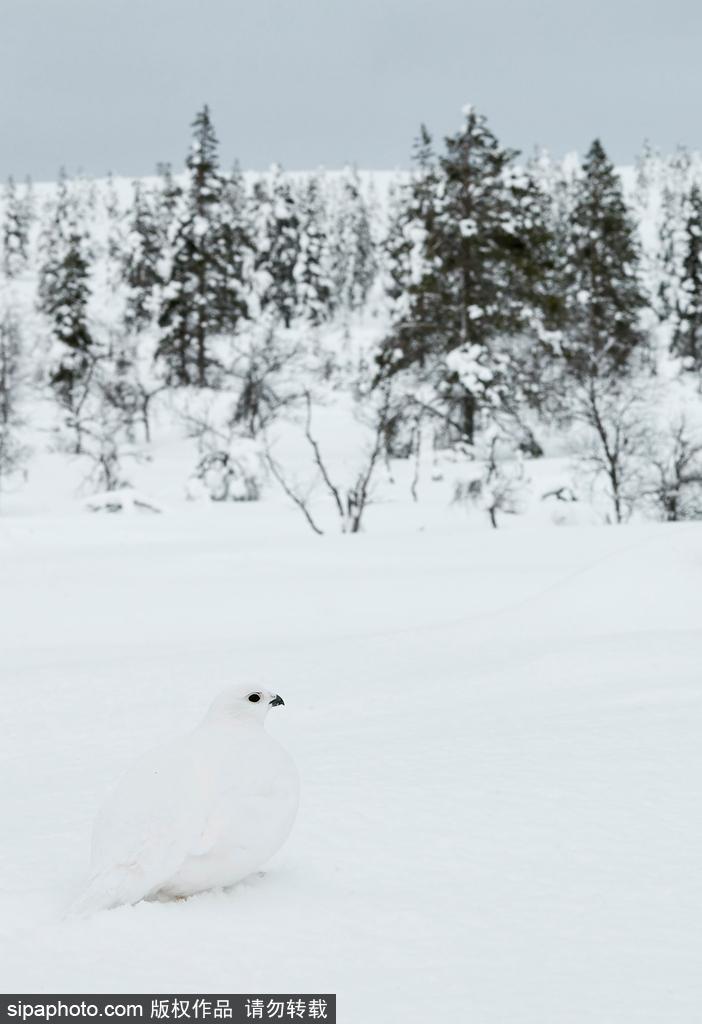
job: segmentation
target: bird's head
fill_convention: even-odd
[[[222,718],[251,719],[263,722],[270,708],[285,704],[281,696],[268,690],[253,686],[245,687],[238,686],[228,689],[219,694],[212,703],[209,712],[209,717]]]

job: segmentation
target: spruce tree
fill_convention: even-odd
[[[512,328],[511,311],[512,304],[505,287],[513,237],[510,230],[515,204],[505,179],[506,171],[516,156],[516,151],[502,148],[488,127],[485,118],[468,107],[463,130],[446,139],[446,150],[440,161],[444,191],[439,200],[435,231],[427,237],[428,260],[437,266],[443,279],[449,305],[444,325],[448,330],[444,343],[449,350],[468,344],[484,346],[497,334]]]
[[[207,106],[197,114],[193,126],[193,143],[187,162],[189,185],[180,215],[175,222],[170,257],[170,271],[166,280],[158,322],[162,331],[156,355],[164,367],[167,383],[182,385],[194,384],[200,387],[216,385],[221,377],[222,366],[212,347],[212,339],[218,335],[233,333],[248,313],[244,284],[238,276],[239,265],[236,238],[227,217],[223,179],[218,167],[217,140]]]
[[[434,156],[429,135],[423,128],[414,153],[417,170],[408,193],[405,223],[400,227],[398,255],[405,261],[409,284],[407,297],[380,354],[381,375],[412,367],[431,377],[438,392],[444,395],[455,419],[463,422],[465,434],[472,437],[476,410],[503,378],[504,355],[496,351],[497,340],[532,328],[538,301],[547,290],[542,284],[545,248],[549,235],[543,215],[543,203],[534,182],[510,171],[517,152],[502,147],[482,116],[468,106],[462,130],[445,140],[445,151],[438,159]]]
[[[256,269],[258,297],[261,309],[283,323],[286,328],[291,326],[298,304],[298,286],[296,270],[300,253],[300,225],[299,214],[290,182],[285,177],[280,166],[275,166],[269,183],[264,180],[257,182],[254,192],[256,227]]]
[[[104,208],[107,218],[107,256],[108,280],[112,289],[116,290],[120,282],[120,265],[124,248],[123,217],[113,175],[110,171],[107,177],[103,197]]]
[[[362,194],[359,176],[356,169],[347,169],[343,176],[331,243],[331,273],[337,308],[346,313],[363,308],[377,272],[377,258],[372,234],[369,208]]]
[[[26,267],[29,255],[29,234],[32,213],[31,206],[31,191],[28,184],[24,196],[20,196],[14,179],[9,177],[5,190],[4,216],[2,230],[2,265],[5,276],[13,279]]]
[[[174,233],[174,223],[177,217],[178,209],[183,197],[183,188],[175,181],[170,163],[159,163],[156,168],[160,178],[160,182],[157,193],[156,213],[164,244]]]
[[[639,280],[639,251],[634,221],[626,204],[620,181],[599,140],[595,139],[585,159],[581,177],[576,183],[562,277],[566,324],[561,348],[570,372],[582,379],[620,375],[628,369],[635,351],[642,352],[646,333],[641,329],[640,318],[646,302]]]
[[[223,178],[223,219],[226,226],[225,239],[226,258],[229,262],[230,274],[242,302],[242,316],[250,316],[249,302],[251,295],[251,284],[255,258],[254,231],[249,197],[240,165],[236,161],[231,172]]]
[[[298,202],[300,211],[300,244],[294,273],[297,287],[298,315],[314,326],[318,326],[329,318],[333,302],[333,287],[329,271],[329,241],[325,226],[325,213],[319,176],[313,174],[302,186]]]
[[[526,334],[535,342],[543,341],[544,336],[560,329],[564,321],[565,311],[560,279],[559,246],[563,225],[556,223],[558,199],[548,194],[542,187],[533,166],[510,173],[511,217],[503,242],[507,254],[504,282],[509,297],[508,320],[515,331]]]
[[[659,197],[652,189],[653,199],[657,200],[659,224],[656,250],[654,255],[653,266],[655,279],[651,290],[654,294],[655,310],[661,322],[672,321],[678,305],[679,289],[683,276],[683,263],[687,246],[686,224],[689,216],[689,198],[693,181],[691,156],[684,147],[678,147],[674,154],[661,163],[659,171],[664,171]]]
[[[436,230],[436,219],[439,200],[439,172],[431,137],[423,124],[413,150],[414,171],[410,183],[402,189],[393,202],[389,229],[385,244],[387,267],[386,289],[395,313],[392,333],[380,356],[381,367],[386,371],[402,369],[417,363],[423,364],[436,345],[433,326],[441,323],[441,305],[443,298],[440,278],[430,260],[428,242]]]
[[[90,267],[92,255],[77,198],[70,194],[66,177],[62,172],[58,187],[53,216],[43,239],[44,259],[40,269],[39,290],[39,307],[48,318],[54,343],[50,372],[50,382],[63,406],[70,412],[75,412],[83,397],[84,387],[94,361],[96,346],[88,323],[88,304],[90,297]]]
[[[27,450],[21,443],[20,433],[23,423],[19,410],[21,379],[21,343],[19,325],[17,318],[12,310],[6,309],[0,320],[0,492],[2,492],[5,480],[19,471],[27,455]]]
[[[410,285],[410,302],[407,316],[395,326],[391,343],[400,349],[399,363],[406,365],[468,345],[486,348],[494,338],[521,326],[512,287],[520,260],[524,264],[530,245],[518,234],[519,204],[524,195],[508,179],[507,172],[517,152],[502,148],[483,117],[469,107],[466,111],[463,130],[445,140],[445,152],[436,162],[428,135],[424,129],[415,151],[420,170],[411,191],[408,218],[422,249]]]
[[[407,209],[402,190],[391,184],[388,195],[388,224],[386,234],[381,247],[381,261],[383,286],[396,320],[398,313],[398,304],[402,303],[408,291],[410,283],[410,265],[411,241],[406,232],[406,226],[408,222]]]
[[[662,216],[658,232],[656,255],[658,267],[658,280],[655,292],[656,310],[660,321],[664,322],[672,316],[676,304],[674,290],[680,276],[680,270],[678,266],[679,228],[675,214],[677,205],[675,193],[667,184],[663,189],[661,197]]]
[[[241,230],[246,232],[248,244],[250,244],[249,236],[251,231],[249,201],[244,176],[238,161],[235,161],[231,171],[224,181],[224,200],[228,207],[231,222],[239,226]]]
[[[129,215],[126,239],[122,255],[122,277],[127,289],[125,309],[125,327],[138,333],[146,328],[154,318],[158,290],[162,283],[161,266],[163,238],[158,218],[154,196],[146,192],[142,184],[138,180],[134,184],[133,200]]]
[[[696,183],[691,189],[688,198],[688,214],[685,226],[685,243],[681,277],[676,306],[674,330],[671,347],[673,353],[681,358],[686,369],[699,373],[702,369],[702,191]]]

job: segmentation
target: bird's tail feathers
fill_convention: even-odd
[[[132,867],[114,867],[107,871],[95,874],[90,880],[86,888],[70,905],[66,917],[84,917],[103,910],[113,909],[123,905],[131,905],[139,901],[146,895],[141,874]]]

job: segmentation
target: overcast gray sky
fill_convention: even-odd
[[[289,169],[357,163],[364,168],[405,167],[419,122],[425,121],[437,136],[459,127],[461,105],[470,101],[485,113],[502,142],[530,151],[537,143],[557,154],[583,149],[598,134],[617,162],[631,161],[645,137],[666,151],[680,142],[702,150],[702,2],[693,0],[336,0],[2,0],[0,28],[0,174],[52,179],[62,164],[71,172],[149,174],[159,160],[182,164],[194,112],[205,100],[211,106],[225,165],[238,157],[244,167],[262,168],[277,160]]]

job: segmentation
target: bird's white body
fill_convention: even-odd
[[[93,833],[91,882],[74,909],[87,912],[150,898],[185,897],[209,889],[233,885],[260,867],[280,847],[289,834],[297,811],[299,785],[295,766],[284,748],[262,728],[271,695],[261,690],[261,706],[247,707],[240,691],[231,691],[217,699],[204,720],[191,734],[145,758],[131,769],[97,816]]]

